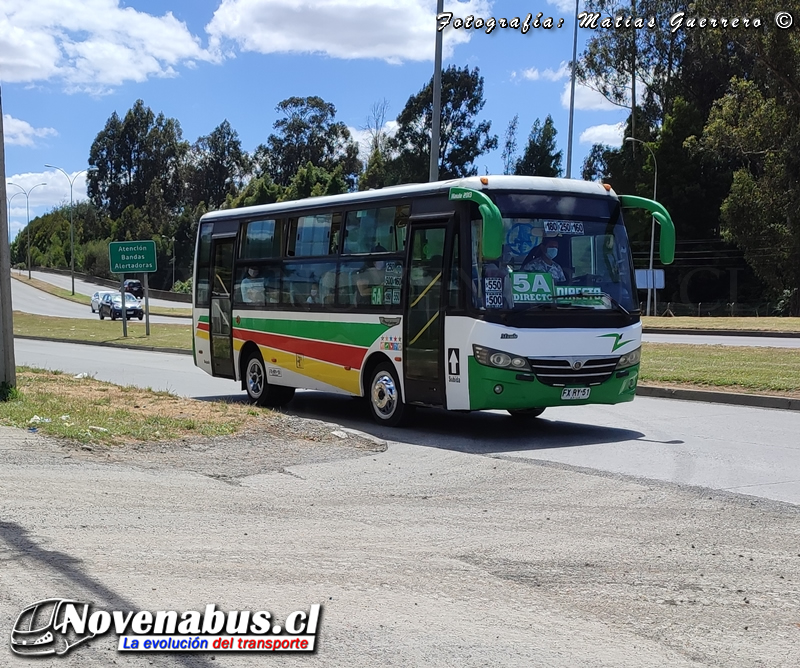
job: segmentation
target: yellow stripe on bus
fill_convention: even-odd
[[[263,346],[259,346],[262,357],[267,365],[279,367],[316,380],[357,395],[361,395],[359,369],[345,369],[344,367],[304,356]],[[235,351],[240,351],[244,344],[242,339],[234,339],[233,343]]]

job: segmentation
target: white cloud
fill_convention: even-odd
[[[616,124],[602,124],[589,127],[581,133],[579,139],[580,143],[601,144],[617,147],[621,145],[623,137],[625,124],[621,122]]]
[[[554,6],[560,12],[565,14],[565,18],[574,16],[576,7],[575,0],[547,0],[547,4]]]
[[[212,50],[223,50],[226,41],[234,41],[242,50],[263,53],[316,53],[344,59],[367,58],[380,59],[392,63],[433,59],[434,49],[436,3],[432,0],[363,0],[357,3],[346,0],[307,0],[301,4],[294,0],[223,0],[207,27]],[[454,18],[471,15],[487,18],[491,16],[491,3],[487,0],[463,0],[448,3],[446,10],[453,13]],[[450,57],[456,44],[468,42],[472,34],[481,35],[481,30],[450,29],[444,29],[443,56]]]
[[[177,65],[190,65],[197,60],[213,60],[214,56],[201,47],[199,39],[190,33],[186,25],[168,12],[160,17],[120,6],[120,0],[40,0],[34,2],[19,0],[6,0],[3,14],[0,18],[0,71],[5,82],[29,82],[60,79],[72,90],[83,90],[99,93],[128,81],[142,81],[152,76],[164,77],[174,76]]]
[[[35,128],[25,121],[14,118],[4,113],[3,118],[3,132],[6,145],[33,146],[36,138],[42,138],[59,134],[56,130],[48,127],[44,128]]]
[[[62,172],[55,170],[49,170],[44,172],[16,174],[7,177],[7,197],[11,203],[11,229],[19,229],[26,225],[26,197],[23,190],[28,192],[31,219],[43,214],[58,206],[69,205],[70,199],[70,186],[66,176]],[[69,173],[69,178],[73,180],[72,196],[74,203],[88,198],[85,174],[80,174],[80,170]]]
[[[593,89],[576,81],[575,94],[575,109],[586,111],[602,111],[621,110],[623,108],[610,102],[602,95]],[[570,105],[570,82],[568,81],[564,87],[561,98],[561,103],[563,108],[568,109]]]
[[[557,70],[548,68],[541,71],[536,68],[529,68],[518,72],[512,72],[512,79],[520,78],[532,81],[544,80],[553,81],[557,81],[570,76],[570,72],[569,63],[562,61]]]

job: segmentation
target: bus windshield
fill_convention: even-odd
[[[473,305],[480,310],[564,310],[574,309],[617,310],[628,313],[637,309],[633,268],[627,236],[617,199],[526,193],[497,194],[494,199],[502,215],[503,227],[502,255],[496,260],[484,260],[481,251],[482,219],[473,216],[472,227]]]

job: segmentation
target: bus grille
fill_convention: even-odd
[[[593,386],[601,384],[611,377],[619,360],[619,356],[610,358],[591,358],[565,359],[549,358],[541,359],[529,358],[529,362],[538,381],[546,385],[557,387],[563,387],[569,385]],[[580,364],[579,368],[573,368],[576,363]]]

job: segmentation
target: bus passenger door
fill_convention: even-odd
[[[434,221],[416,222],[412,218],[410,222],[409,239],[406,244],[409,251],[406,276],[406,309],[404,321],[404,370],[405,402],[433,405],[444,405],[444,383],[442,345],[443,341],[444,321],[442,305],[444,254],[447,224],[447,219],[440,218]]]
[[[210,328],[209,326],[212,371],[214,376],[234,378],[232,327],[232,300],[233,264],[235,236],[220,238],[214,238],[212,242],[211,269]]]

